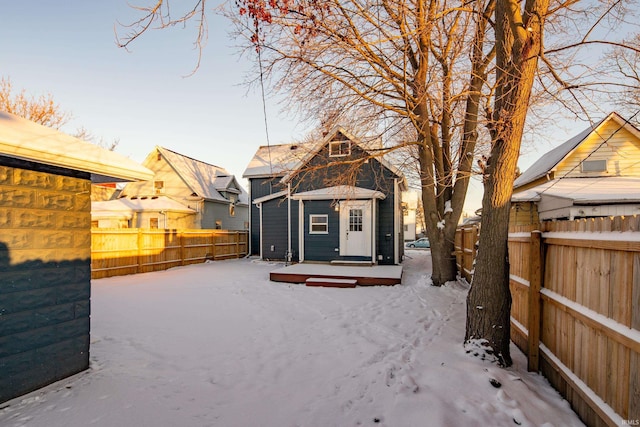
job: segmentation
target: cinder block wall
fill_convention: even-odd
[[[0,403],[88,368],[89,361],[90,303],[90,178],[88,174],[26,162],[8,160],[0,156]],[[24,168],[10,164],[17,163]]]

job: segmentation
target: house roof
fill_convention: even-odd
[[[352,186],[345,185],[341,185],[303,192],[296,193],[291,196],[293,200],[345,200],[368,199],[385,199],[386,197],[384,193],[375,190]]]
[[[158,146],[156,148],[191,190],[199,196],[209,200],[229,202],[220,192],[227,191],[234,193],[239,194],[238,201],[241,204],[248,204],[248,193],[237,182],[234,176],[224,168],[191,158],[168,149]]]
[[[104,216],[111,216],[119,214],[127,214],[130,216],[133,212],[150,211],[162,211],[191,213],[195,214],[196,211],[166,196],[153,196],[149,197],[132,197],[123,198],[107,201],[93,201],[91,204],[91,212],[93,217]]]
[[[557,147],[546,153],[515,180],[514,185],[516,189],[539,179],[554,171],[557,165],[566,158],[586,139],[593,133],[598,131],[608,121],[613,120],[640,138],[640,131],[628,122],[617,113],[613,112],[606,117],[578,134]]]
[[[545,182],[537,186],[515,194],[511,197],[513,202],[538,202],[543,195],[572,200],[574,204],[620,204],[640,202],[640,177],[600,177],[596,178],[564,178]]]
[[[341,126],[337,126],[321,140],[315,143],[287,144],[268,146],[261,146],[252,159],[243,174],[244,178],[275,177],[282,177],[282,182],[287,182],[292,176],[293,172],[299,169],[318,153],[327,144],[334,138],[337,133],[341,133],[354,143],[374,157],[384,166],[402,179],[403,186],[405,186],[403,173],[393,165],[383,156],[372,153],[372,144],[366,144],[356,138]],[[380,143],[376,139],[373,144]]]
[[[0,154],[6,156],[53,166],[82,171],[90,173],[93,182],[144,181],[153,179],[153,172],[134,161],[117,153],[106,150],[96,145],[79,139],[56,130],[6,112],[0,111]]]
[[[315,144],[306,143],[298,144],[285,144],[266,146],[260,146],[256,153],[249,163],[242,176],[248,178],[271,177],[283,176],[293,169],[294,166],[313,148]]]
[[[328,133],[321,141],[313,145],[313,147],[289,169],[288,173],[283,178],[283,182],[287,182],[292,177],[293,173],[304,165],[310,160],[339,133],[340,133],[370,155],[376,158],[379,162],[393,173],[404,181],[404,174],[387,160],[383,155],[376,155],[372,153],[371,148],[361,142],[356,137],[340,126],[336,126],[332,131]],[[406,187],[406,183],[402,185]]]

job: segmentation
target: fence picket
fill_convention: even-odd
[[[616,425],[617,421],[611,409],[622,419],[635,420],[640,418],[640,289],[640,216],[579,219],[574,221],[551,221],[542,223],[538,226],[542,233],[538,250],[536,225],[510,227],[509,249],[511,261],[512,319],[526,329],[528,335],[524,338],[521,332],[511,334],[515,343],[527,354],[529,370],[540,370],[565,397],[588,425]],[[467,266],[474,262],[466,257],[476,249],[468,244],[477,242],[477,230],[461,226],[456,235],[456,258],[461,277],[471,282]],[[617,236],[599,235],[599,233],[634,232]],[[564,372],[575,374],[576,382]],[[549,236],[545,238],[546,233],[563,233]],[[592,238],[584,233],[594,233]],[[537,253],[543,253],[538,261]],[[592,399],[595,394],[601,399]],[[528,283],[528,290],[522,283]]]
[[[208,230],[167,230],[145,229],[105,229],[93,228],[92,233],[92,279],[137,273],[164,270],[176,266],[204,262],[208,256],[213,260],[218,259],[237,258],[245,256],[248,252],[248,232],[244,231]],[[224,238],[224,242],[217,241]]]

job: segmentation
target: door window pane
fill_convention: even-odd
[[[349,214],[349,231],[351,232],[358,231],[362,231],[363,221],[363,209],[350,209]]]

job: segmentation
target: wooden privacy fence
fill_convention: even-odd
[[[540,371],[569,402],[586,424],[591,426],[635,424],[640,417],[640,217],[600,218],[546,222],[539,227],[523,226],[511,228],[509,236],[510,286],[513,301],[511,313],[511,339],[527,356],[530,371]],[[457,246],[456,251],[459,266],[464,264],[465,247]],[[456,242],[476,242],[476,238],[456,238]],[[466,231],[461,228],[457,233],[462,235]]]
[[[185,230],[141,229],[104,229],[92,228],[91,265],[92,279],[131,274],[165,270],[169,268],[203,262],[207,260],[217,260],[244,257],[248,252],[248,231],[207,230],[203,229]]]

